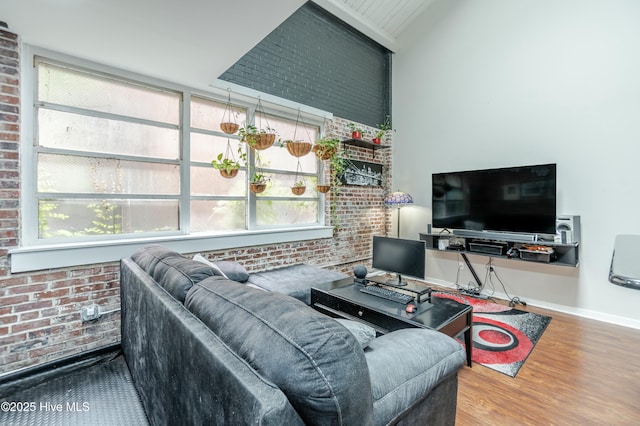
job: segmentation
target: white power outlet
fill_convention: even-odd
[[[92,304],[92,305],[84,307],[81,310],[81,316],[83,321],[92,321],[98,319],[100,316],[100,310],[98,305],[94,304]]]

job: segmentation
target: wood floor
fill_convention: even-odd
[[[529,306],[524,308],[520,309],[551,316],[552,320],[515,379],[474,363],[472,368],[463,368],[459,374],[458,408],[456,426],[482,425],[640,425],[640,330],[622,327]]]

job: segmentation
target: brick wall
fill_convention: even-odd
[[[19,41],[17,36],[0,25],[0,183],[0,238],[2,242],[0,250],[0,374],[120,342],[119,285],[119,265],[115,263],[15,274],[10,273],[8,250],[20,245],[20,182],[19,152],[20,136],[20,94]],[[369,264],[371,236],[386,234],[390,214],[382,205],[383,196],[389,188],[343,186],[337,201],[337,210],[342,228],[330,239],[240,248],[202,254],[210,258],[240,261],[250,271],[264,270],[283,265],[304,262],[328,267],[349,273],[355,264]],[[384,164],[386,186],[390,183],[391,150],[378,150],[374,156],[371,150],[347,146],[349,156],[354,159]],[[105,315],[95,322],[82,323],[79,309],[92,303],[99,304],[102,311],[116,311]],[[350,136],[347,120],[336,118],[328,126],[328,136],[345,139]],[[330,195],[326,195],[327,218],[329,218]],[[364,126],[370,137],[374,129]]]

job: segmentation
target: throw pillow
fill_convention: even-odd
[[[370,326],[360,322],[346,319],[336,318],[335,320],[341,324],[354,335],[362,348],[365,349],[376,337],[376,331]]]
[[[233,261],[220,261],[212,262],[208,260],[198,253],[194,258],[194,260],[204,263],[217,270],[226,278],[235,281],[243,283],[247,282],[249,278],[249,274],[242,265],[237,262]]]
[[[217,271],[220,275],[227,279],[229,279],[227,275],[217,266],[213,263],[209,261],[200,254],[196,254],[193,259],[206,265]]]

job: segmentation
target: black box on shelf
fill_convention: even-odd
[[[506,253],[507,245],[505,244],[494,243],[482,242],[469,242],[469,251],[492,255],[503,255]]]

